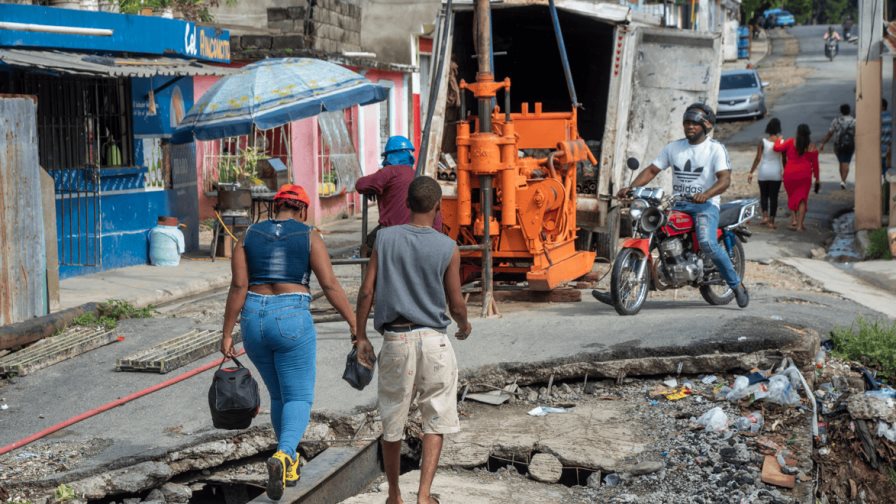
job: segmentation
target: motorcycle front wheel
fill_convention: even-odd
[[[700,293],[707,302],[712,305],[725,305],[731,302],[735,296],[733,291],[727,284],[723,283],[720,285],[704,285],[700,287]],[[741,243],[735,239],[734,242],[734,248],[729,255],[733,266],[740,279],[743,280],[745,271],[745,254]],[[723,242],[719,242],[719,246],[724,250],[725,246]]]
[[[648,268],[644,268],[642,273],[639,277],[642,263],[645,259],[640,251],[627,248],[619,252],[614,262],[611,277],[611,295],[615,310],[621,315],[633,315],[639,312],[647,297],[649,273]]]

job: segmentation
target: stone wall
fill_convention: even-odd
[[[293,0],[289,6],[266,7],[267,24],[267,33],[234,35],[231,44],[235,51],[243,54],[267,51],[278,53],[332,54],[361,51],[361,7],[356,3],[349,0]]]

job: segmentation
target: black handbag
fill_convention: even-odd
[[[353,346],[347,357],[345,370],[343,374],[343,379],[347,382],[354,388],[358,390],[362,390],[372,381],[374,370],[365,366],[358,361],[357,354],[357,347]],[[375,365],[375,356],[373,365]]]
[[[253,418],[258,414],[260,407],[260,397],[258,384],[249,371],[234,356],[233,361],[238,367],[222,368],[223,361],[215,373],[208,394],[209,405],[213,422],[215,428],[232,430],[249,428]]]

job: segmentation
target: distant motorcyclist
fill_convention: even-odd
[[[841,36],[836,31],[833,26],[829,26],[823,37],[825,41],[825,56],[831,60],[839,53],[839,41],[841,40]]]
[[[847,15],[843,22],[843,34],[844,38],[848,40],[850,38],[854,24],[853,19],[852,21],[851,15]]]
[[[841,35],[837,32],[833,26],[829,26],[828,30],[827,30],[823,36],[823,39],[826,41],[831,38],[838,42],[842,39]]]

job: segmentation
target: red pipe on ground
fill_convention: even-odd
[[[162,389],[185,380],[210,369],[221,365],[226,359],[222,358],[145,389],[136,392],[70,418],[13,443],[0,448],[0,456],[31,443],[51,434],[74,424]],[[235,356],[242,356],[246,350],[240,350]]]

